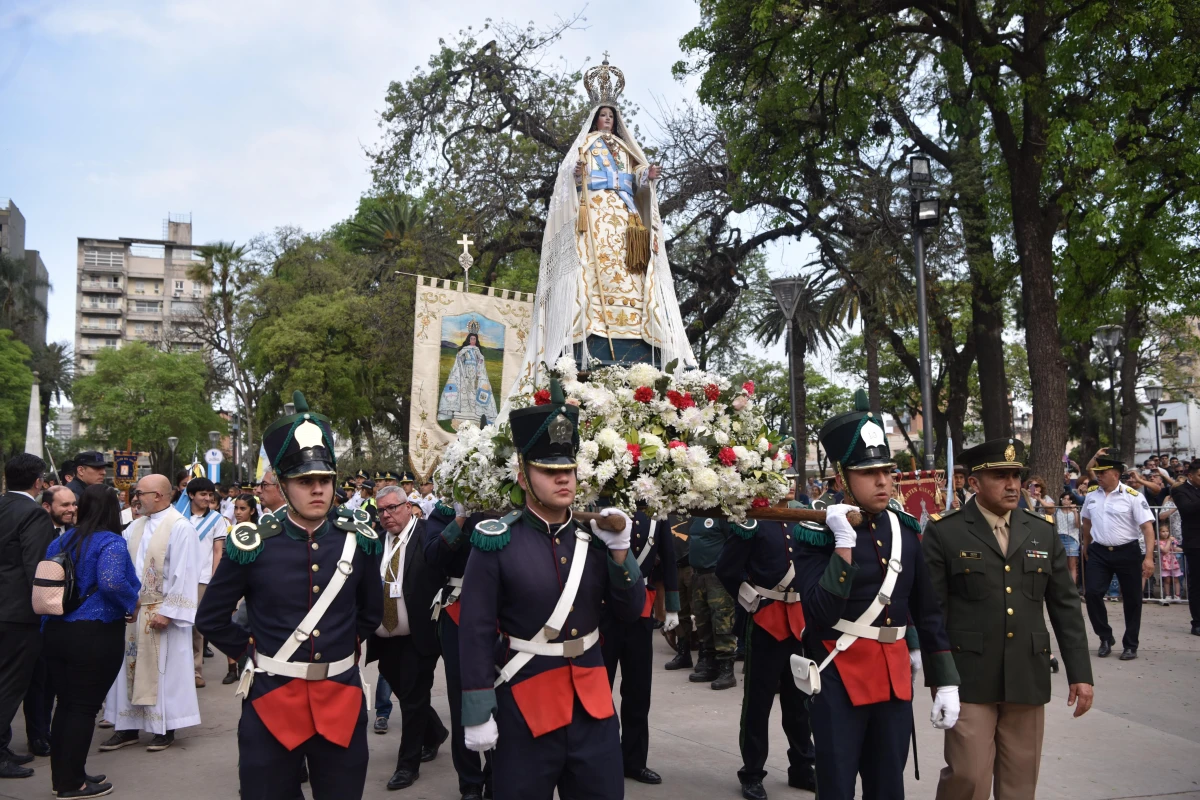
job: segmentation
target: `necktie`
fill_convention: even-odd
[[[994,533],[1001,549],[1002,553],[1007,556],[1009,541],[1009,535],[1007,527],[1003,520],[999,520],[994,529]]]
[[[390,633],[395,630],[398,624],[397,600],[390,596],[390,587],[385,585],[385,600],[383,622],[384,628]],[[398,575],[401,552],[401,548],[397,546],[385,575],[391,582],[399,579]]]

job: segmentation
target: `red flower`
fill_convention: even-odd
[[[788,467],[792,466],[793,459],[790,453],[784,453],[783,458],[786,466]]]
[[[649,403],[653,398],[654,394],[652,388],[647,386],[640,386],[634,392],[634,399],[639,402],[644,403]]]
[[[676,439],[669,442],[667,447],[670,449],[682,448],[686,448],[688,446],[684,442]]]
[[[721,463],[726,466],[733,466],[737,461],[737,455],[731,447],[722,447],[718,454],[718,458]]]
[[[677,409],[681,409],[686,407],[684,403],[684,395],[679,392],[674,390],[667,391],[667,397],[672,406]]]
[[[641,449],[640,445],[633,443],[627,443],[627,449],[632,455],[634,466],[639,463],[641,456]]]
[[[709,402],[716,402],[720,396],[720,388],[715,384],[709,384],[704,388],[705,395]]]
[[[550,391],[547,389],[542,389],[535,392],[534,397],[535,405],[544,405],[549,404],[551,400]]]
[[[755,385],[753,381],[747,381],[741,386],[746,391],[748,395],[753,395],[755,392]]]
[[[752,508],[764,508],[769,506],[769,502],[768,499],[762,496],[758,496],[753,499],[752,504]]]

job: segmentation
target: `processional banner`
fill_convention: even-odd
[[[489,287],[484,293],[469,293],[462,282],[417,275],[414,321],[413,371],[408,453],[410,466],[420,480],[429,479],[442,454],[464,424],[482,425],[493,421],[521,367],[532,322],[533,294]]]
[[[917,519],[923,526],[930,514],[941,512],[945,506],[942,490],[944,474],[941,470],[902,472],[897,483],[897,492],[899,500],[905,511]]]

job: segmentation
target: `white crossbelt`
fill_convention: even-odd
[[[539,642],[509,638],[509,645],[514,651],[536,655],[576,658],[582,655],[599,641],[600,633],[597,629],[582,637],[561,642]]]
[[[907,626],[880,628],[871,624],[891,601],[891,595],[903,566],[901,561],[902,551],[902,535],[899,521],[894,512],[888,510],[888,514],[892,537],[892,543],[885,576],[879,591],[867,609],[854,621],[842,619],[833,625],[834,629],[842,632],[833,649],[818,667],[815,661],[796,655],[791,656],[791,664],[798,688],[813,696],[820,692],[820,673],[833,661],[837,654],[846,650],[859,638],[867,638],[885,643],[895,642],[902,638]]]
[[[509,637],[509,646],[517,652],[500,671],[494,685],[495,689],[509,681],[536,655],[553,655],[566,656],[566,645],[571,644],[573,653],[580,645],[569,642],[555,644],[564,652],[535,652],[534,648],[550,644],[550,640],[558,637],[576,598],[582,579],[591,535],[576,529],[577,540],[572,557],[573,561],[562,593],[550,617],[540,630],[529,640],[525,640]],[[584,642],[590,637],[596,637],[579,654],[584,652],[600,638],[597,630],[574,642]]]
[[[739,588],[738,602],[748,613],[755,614],[762,599],[770,599],[790,604],[800,602],[800,593],[786,589],[794,578],[795,572],[794,564],[789,562],[788,570],[773,590],[744,581]]]
[[[312,664],[288,661],[301,645],[307,640],[346,582],[346,578],[354,571],[352,562],[356,545],[356,532],[348,532],[346,536],[336,570],[322,594],[274,656],[257,655],[255,659],[248,659],[235,695],[245,699],[253,682],[253,674],[263,672],[310,680],[322,680],[345,671],[356,662],[354,656],[325,664]]]
[[[646,542],[641,552],[636,559],[639,567],[641,567],[651,551],[654,545],[657,520],[651,520],[647,536]]]
[[[444,588],[439,590],[431,605],[432,611],[432,620],[437,621],[442,610],[458,601],[461,594],[463,583],[463,577],[451,577],[447,579],[447,584],[452,588],[443,600]]]

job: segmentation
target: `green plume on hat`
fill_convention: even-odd
[[[863,389],[859,388],[854,392],[854,410],[863,412],[870,411],[870,405],[868,395]]]

